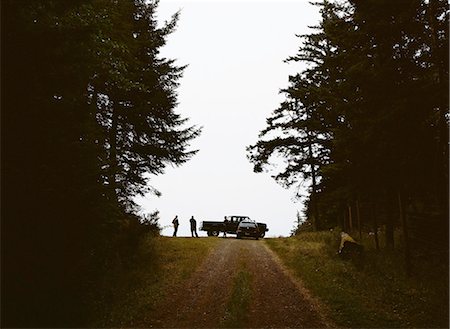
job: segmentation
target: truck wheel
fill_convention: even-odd
[[[207,236],[212,236],[212,235],[211,231],[207,231]]]
[[[212,236],[217,237],[219,235],[219,231],[212,231],[211,234]]]
[[[237,239],[241,239],[241,235],[238,233],[236,237]]]
[[[265,232],[262,232],[260,235],[261,238],[264,238],[265,234]]]

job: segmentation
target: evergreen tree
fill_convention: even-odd
[[[90,85],[90,97],[98,106],[97,118],[104,134],[103,144],[105,149],[104,166],[104,178],[110,188],[110,197],[117,200],[126,209],[133,209],[135,205],[131,198],[137,194],[143,195],[148,189],[146,173],[161,174],[167,164],[180,165],[189,159],[195,152],[186,152],[186,147],[191,139],[200,133],[195,127],[181,128],[187,121],[172,111],[176,104],[176,93],[177,81],[181,76],[183,67],[176,67],[173,60],[158,58],[159,48],[165,44],[165,39],[174,29],[177,16],[163,28],[158,29],[154,15],[154,8],[140,1],[136,3],[137,8],[122,8],[119,15],[108,23],[115,27],[130,17],[135,17],[131,24],[122,27],[118,32],[109,28],[110,34],[100,31],[98,37],[106,40],[99,50],[102,55],[100,61]]]
[[[161,58],[159,50],[175,27],[177,17],[160,29],[155,18],[156,3],[142,1],[76,0],[69,3],[57,0],[23,1],[6,0],[2,4],[2,244],[2,326],[61,327],[86,325],[90,309],[88,303],[91,289],[117,257],[126,258],[135,232],[125,230],[124,222],[138,223],[132,198],[147,190],[147,173],[160,175],[168,164],[179,165],[188,160],[195,152],[187,150],[189,141],[200,132],[194,127],[185,127],[187,121],[176,113],[176,89],[183,67],[177,67],[173,60]]]
[[[440,141],[448,139],[448,97],[448,65],[446,59],[448,48],[448,5],[445,1],[428,2],[419,0],[392,2],[382,0],[364,1],[324,1],[318,4],[321,8],[322,20],[315,32],[305,36],[297,54],[287,60],[312,63],[306,70],[290,78],[290,86],[285,91],[286,99],[267,121],[267,128],[263,130],[256,145],[249,147],[249,158],[255,165],[255,171],[259,172],[270,162],[272,154],[280,156],[288,163],[275,178],[289,184],[298,183],[314,174],[319,177],[319,183],[312,182],[307,212],[310,221],[319,214],[322,227],[340,224],[344,228],[349,224],[351,207],[360,200],[379,209],[377,216],[381,218],[375,225],[385,224],[388,245],[393,246],[393,231],[399,211],[396,206],[398,195],[406,195],[410,203],[425,202],[431,206],[439,201],[441,218],[446,218],[448,199],[448,175],[443,169],[448,167],[448,152],[446,147],[439,147]]]
[[[280,91],[286,95],[286,100],[267,120],[267,126],[259,135],[260,140],[254,145],[247,148],[249,160],[254,163],[254,172],[260,172],[273,160],[272,156],[281,156],[286,160],[286,164],[274,178],[284,186],[288,187],[294,184],[299,184],[306,180],[311,184],[311,193],[309,199],[310,209],[307,214],[315,229],[321,228],[317,198],[323,167],[330,163],[331,142],[333,134],[330,124],[332,114],[328,103],[334,97],[329,88],[330,82],[334,73],[326,64],[326,60],[335,51],[323,31],[323,23],[314,29],[318,32],[308,35],[302,35],[303,43],[297,55],[287,59],[287,61],[304,61],[309,63],[310,67],[297,75],[289,77],[290,86]],[[325,4],[322,8],[322,15],[324,19],[333,19],[332,7]]]

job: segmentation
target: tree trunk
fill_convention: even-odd
[[[109,184],[111,196],[114,201],[118,202],[117,185],[118,160],[117,155],[117,144],[118,122],[118,117],[116,105],[115,101],[112,101],[111,111],[112,115],[111,120],[112,120],[108,138],[110,146],[109,155]]]
[[[361,224],[360,215],[359,200],[356,200],[356,210],[357,220],[358,226],[359,236],[360,242],[362,238],[362,233]]]
[[[403,235],[404,241],[404,245],[405,267],[405,272],[409,277],[412,273],[412,267],[410,253],[410,249],[408,235],[407,220],[406,215],[404,209],[404,205],[402,201],[401,193],[399,191],[398,194],[398,201],[400,217],[400,220],[402,224]]]
[[[378,226],[377,215],[376,206],[373,205],[375,204],[371,204],[372,210],[373,221],[374,237],[376,249],[378,252],[380,249],[379,245],[378,232]]]
[[[386,229],[385,233],[386,243],[386,247],[389,249],[394,249],[394,214],[393,201],[393,197],[391,191],[388,191],[386,195],[386,208],[387,212],[386,219]]]
[[[346,221],[347,213],[344,209],[343,213],[342,222],[342,229],[345,233],[347,228],[346,225]]]
[[[315,166],[313,162],[313,158],[312,145],[310,141],[309,146],[309,154],[311,162],[311,166],[312,184],[312,191],[311,200],[312,204],[313,222],[313,227],[314,231],[317,231],[319,227],[319,217],[318,210],[316,193],[317,189]]]
[[[352,214],[352,210],[351,205],[348,205],[348,210],[349,226],[349,230],[351,233],[353,229]]]
[[[448,185],[449,179],[449,170],[448,166],[449,152],[448,142],[449,138],[449,129],[446,116],[448,112],[448,97],[441,98],[440,96],[437,105],[439,109],[439,114],[437,126],[438,131],[437,140],[437,170],[439,174],[438,177],[443,177],[436,182],[437,188],[438,199],[440,210],[443,214],[442,218],[448,223],[449,213],[449,209],[448,205],[449,195]],[[439,46],[437,26],[437,16],[438,6],[437,1],[430,1],[429,5],[428,16],[431,33],[431,49],[435,56],[433,61],[436,67],[438,68],[436,80],[437,88],[444,93],[441,94],[444,95],[448,88],[448,78],[445,73],[443,64],[439,62],[439,58],[436,58]]]

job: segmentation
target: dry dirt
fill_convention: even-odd
[[[218,328],[223,326],[226,307],[232,291],[234,277],[243,262],[252,279],[252,287],[251,299],[246,328],[326,328],[335,327],[327,318],[326,313],[320,304],[283,266],[278,258],[266,245],[263,241],[247,240],[239,240],[232,238],[224,238],[210,254],[204,262],[188,281],[182,284],[169,294],[155,315],[154,320],[149,326],[157,328]]]

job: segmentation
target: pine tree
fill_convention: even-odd
[[[269,118],[257,144],[249,147],[250,159],[255,165],[255,171],[259,172],[268,164],[271,156],[278,154],[288,163],[275,178],[289,185],[312,176],[313,171],[319,178],[319,183],[313,183],[307,203],[310,220],[319,207],[322,225],[337,225],[342,217],[341,226],[346,227],[348,213],[358,201],[379,208],[377,225],[386,224],[387,244],[393,247],[393,232],[400,211],[396,205],[399,194],[406,195],[410,202],[448,203],[447,175],[442,168],[448,168],[448,148],[438,146],[448,135],[448,118],[443,115],[448,109],[448,65],[446,59],[448,47],[448,32],[444,27],[448,22],[448,4],[444,2],[407,1],[391,2],[382,0],[364,1],[324,1],[318,4],[321,8],[322,20],[315,32],[305,36],[297,54],[288,60],[311,63],[307,69],[290,79],[290,86],[285,90],[286,100]],[[440,206],[440,214],[446,214],[446,207]]]
[[[176,66],[173,60],[161,58],[159,51],[168,36],[175,29],[176,19],[159,29],[154,14],[158,4],[141,1],[76,0],[69,3],[55,0],[25,1],[2,1],[2,62],[4,70],[2,77],[2,211],[2,277],[5,289],[2,289],[2,326],[43,327],[85,326],[90,310],[88,303],[91,288],[117,256],[125,258],[124,250],[130,250],[132,232],[125,231],[123,221],[138,223],[132,200],[135,195],[146,191],[147,174],[162,174],[166,165],[181,165],[195,153],[187,149],[190,140],[200,133],[195,127],[186,127],[186,120],[176,113],[176,90],[183,68]]]

